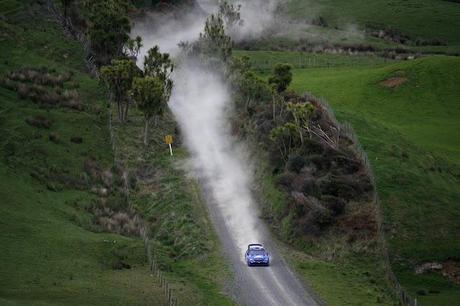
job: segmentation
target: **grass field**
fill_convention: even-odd
[[[441,262],[460,257],[459,203],[460,199],[460,141],[458,135],[460,128],[460,105],[458,99],[460,92],[457,81],[460,76],[460,59],[455,57],[433,56],[412,61],[394,62],[382,65],[378,60],[373,64],[363,59],[364,66],[353,64],[346,68],[346,57],[339,61],[336,67],[297,69],[295,54],[284,54],[279,61],[294,63],[294,77],[291,88],[301,93],[307,91],[327,99],[334,109],[339,119],[350,122],[355,129],[364,148],[368,154],[376,176],[378,189],[385,216],[384,225],[389,243],[393,266],[403,285],[415,296],[418,291],[423,290],[435,292],[417,298],[425,305],[445,305],[458,300],[460,296],[460,287],[438,273],[417,275],[413,272],[416,265],[429,261]],[[260,68],[261,76],[267,76],[267,71],[263,60],[272,58],[272,52],[241,52],[250,56],[255,68]],[[399,87],[386,88],[381,82],[392,78],[403,81]],[[351,64],[357,60],[347,57]]]
[[[357,25],[360,28],[381,29],[389,27],[396,29],[414,39],[420,38],[433,40],[437,39],[447,43],[449,45],[460,46],[460,38],[457,31],[460,27],[460,12],[459,3],[453,1],[431,0],[397,0],[387,1],[373,0],[364,2],[357,0],[344,1],[332,0],[319,0],[315,1],[295,0],[290,0],[286,7],[286,12],[291,16],[297,19],[302,20],[311,17],[322,16],[332,28],[334,26],[345,27],[351,24]]]

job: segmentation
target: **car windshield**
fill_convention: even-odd
[[[263,250],[251,250],[250,253],[250,255],[265,255],[265,251]]]

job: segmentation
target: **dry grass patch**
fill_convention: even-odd
[[[44,68],[24,68],[13,72],[8,73],[4,78],[0,79],[0,86],[17,92],[20,99],[28,99],[37,104],[49,107],[65,107],[79,111],[83,111],[84,107],[77,89],[66,89],[65,86],[67,82],[71,81],[72,77],[72,73],[68,72],[60,74],[55,71]]]
[[[384,87],[394,89],[392,88],[397,88],[404,84],[408,81],[408,78],[406,77],[392,77],[380,82],[380,85]]]

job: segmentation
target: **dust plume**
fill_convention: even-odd
[[[258,229],[259,220],[255,204],[250,190],[251,182],[251,168],[245,153],[244,145],[238,142],[231,134],[231,129],[229,119],[233,110],[230,90],[225,79],[217,72],[211,70],[197,60],[183,55],[178,45],[182,41],[193,42],[199,37],[199,33],[203,31],[207,15],[202,7],[199,9],[189,10],[179,13],[162,15],[154,14],[149,15],[144,20],[136,22],[132,34],[142,36],[144,45],[139,56],[138,66],[142,66],[143,58],[149,49],[155,45],[159,45],[161,52],[169,52],[179,63],[172,76],[174,84],[169,106],[180,126],[187,148],[191,155],[188,165],[187,170],[204,184],[210,204],[217,206],[234,243],[242,254],[249,243],[262,243],[262,235]],[[217,9],[210,2],[206,9]]]
[[[242,253],[248,243],[261,242],[257,227],[258,221],[257,215],[254,209],[255,205],[249,187],[251,183],[251,171],[245,155],[243,145],[238,143],[236,139],[232,137],[228,118],[232,111],[231,95],[224,79],[206,68],[199,63],[194,63],[189,60],[182,63],[174,75],[175,86],[170,103],[170,107],[181,127],[187,147],[190,153],[194,172],[206,185],[212,205],[217,205],[221,213],[232,238]]]

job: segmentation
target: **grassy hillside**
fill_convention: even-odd
[[[156,126],[152,126],[149,141],[149,147],[143,146],[143,114],[132,109],[129,124],[121,124],[114,122],[115,139],[117,160],[125,164],[129,170],[132,183],[130,194],[132,203],[144,218],[150,222],[150,234],[155,260],[159,263],[169,282],[174,294],[182,305],[234,305],[222,291],[226,281],[231,276],[227,266],[220,259],[220,245],[207,215],[207,210],[201,196],[201,190],[196,181],[186,175],[183,165],[187,162],[188,154],[181,145],[181,138],[176,132],[176,123],[170,114],[165,115]],[[174,157],[170,157],[169,148],[164,142],[164,135],[174,135]]]
[[[146,265],[144,245],[139,238],[106,233],[102,222],[96,222],[94,207],[106,203],[90,191],[93,183],[87,168],[87,160],[95,160],[101,169],[112,169],[114,159],[107,122],[106,96],[98,81],[86,73],[83,50],[79,43],[63,35],[61,28],[37,1],[9,1],[0,2],[0,10],[7,17],[0,20],[0,193],[1,232],[0,305],[161,305],[164,301],[162,290]],[[151,133],[152,148],[143,148],[141,131],[143,126],[140,114],[132,110],[130,123],[123,125],[114,122],[117,149],[115,153],[117,162],[123,162],[133,173],[131,183],[131,202],[151,225],[151,234],[154,256],[168,279],[175,295],[183,305],[232,305],[220,289],[227,275],[219,260],[219,247],[201,202],[200,191],[192,180],[184,178],[184,174],[175,164],[187,155],[181,150],[175,159],[171,159],[167,147],[163,151],[161,145],[164,133],[174,133],[174,123],[169,117],[162,123],[163,129],[153,129]],[[66,95],[75,98],[80,104],[75,105],[66,100]],[[105,200],[115,204],[119,202],[116,195]],[[58,84],[41,84],[49,79]],[[61,84],[59,78],[65,79]]]
[[[0,11],[6,12],[6,18],[0,21],[0,70],[2,79],[8,72],[27,67],[45,67],[54,74],[72,74],[70,81],[64,83],[64,90],[77,90],[86,111],[40,105],[29,99],[20,99],[16,92],[0,85],[0,193],[1,203],[0,242],[2,246],[0,274],[0,304],[27,305],[43,304],[96,305],[116,305],[162,303],[163,299],[159,288],[154,284],[146,266],[143,245],[139,240],[105,233],[90,232],[92,217],[85,209],[97,198],[80,187],[80,178],[84,177],[83,161],[90,157],[99,160],[104,167],[111,166],[112,156],[105,117],[99,117],[94,110],[103,106],[103,94],[96,80],[91,79],[85,72],[82,48],[75,42],[63,36],[60,29],[39,5],[23,6],[30,4],[26,1],[1,1]],[[36,118],[45,118],[50,126],[33,126]],[[132,268],[120,270],[113,267],[122,260]],[[79,144],[69,141],[73,137],[81,137],[83,142]],[[54,141],[50,141],[50,134],[54,135]]]
[[[435,154],[447,157],[453,161],[460,162],[460,139],[454,136],[459,127],[460,106],[458,102],[460,91],[457,85],[457,80],[460,75],[460,59],[453,57],[432,57],[410,62],[399,63],[376,69],[372,68],[368,69],[347,68],[330,70],[295,70],[296,77],[292,85],[293,89],[300,91],[309,88],[319,95],[327,97],[337,111],[348,111],[353,110],[358,117],[369,117],[388,127],[399,131],[412,142]],[[404,83],[400,86],[393,89],[385,87],[381,82],[391,78],[400,78]]]
[[[440,292],[419,297],[427,305],[448,305],[459,299],[460,287],[437,273],[416,276],[413,268],[418,264],[430,261],[442,262],[460,257],[459,221],[460,179],[460,143],[458,138],[460,107],[458,100],[460,93],[458,85],[460,62],[458,58],[432,57],[375,69],[338,69],[334,71],[297,70],[293,88],[300,91],[310,89],[314,94],[326,97],[338,112],[339,117],[351,122],[355,128],[374,168],[378,188],[385,214],[385,224],[394,266],[401,281],[413,294],[421,290]],[[385,88],[381,82],[392,77],[406,79],[405,83],[396,88]]]
[[[460,128],[460,105],[458,99],[460,92],[457,82],[460,76],[460,59],[455,57],[428,57],[413,61],[394,62],[381,65],[377,60],[373,66],[366,58],[343,56],[336,66],[297,69],[298,55],[291,53],[280,58],[280,62],[294,63],[294,78],[291,88],[299,92],[310,91],[317,96],[325,97],[335,110],[339,119],[350,122],[355,129],[375,171],[378,189],[385,216],[384,225],[389,243],[393,266],[403,284],[413,295],[424,290],[429,294],[417,297],[425,305],[445,305],[459,299],[460,287],[439,273],[414,274],[414,266],[430,261],[441,262],[460,257],[459,203],[460,197],[460,143],[458,135]],[[272,52],[241,52],[250,57],[256,68],[260,68],[261,75],[268,75],[263,59],[271,58]],[[360,58],[365,65],[353,64]],[[347,57],[350,65],[346,67]]]
[[[289,15],[300,20],[304,20],[313,16],[322,16],[330,26],[335,26],[344,27],[348,24],[354,24],[361,28],[382,29],[390,27],[398,30],[414,39],[420,38],[432,40],[441,40],[449,45],[460,46],[460,38],[458,34],[458,29],[460,29],[460,4],[454,1],[434,0],[403,0],[387,1],[373,0],[364,2],[357,0],[344,1],[332,0],[318,0],[314,1],[296,0],[290,0],[287,5],[286,9]]]
[[[430,305],[444,305],[459,299],[460,287],[437,273],[418,276],[414,274],[414,266],[429,261],[441,262],[460,257],[459,221],[460,181],[460,143],[458,139],[460,107],[458,100],[460,93],[457,81],[460,76],[460,59],[447,57],[432,57],[410,62],[398,63],[380,68],[368,68],[314,69],[296,70],[292,88],[298,91],[311,90],[315,95],[327,97],[340,118],[351,122],[356,130],[373,166],[385,215],[385,225],[394,267],[403,284],[414,294],[420,290],[439,292],[419,297],[422,303]],[[390,78],[404,82],[399,87],[387,88],[381,82]]]

